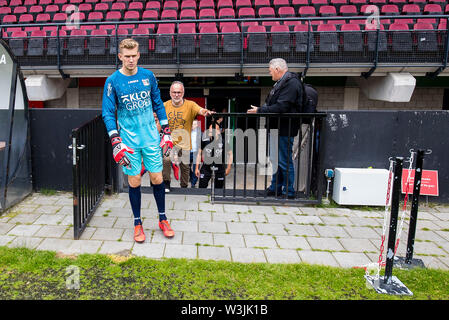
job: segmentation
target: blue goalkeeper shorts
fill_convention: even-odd
[[[131,164],[131,170],[123,166],[123,173],[129,176],[133,176],[140,175],[142,168],[142,159],[146,170],[153,173],[162,172],[163,167],[162,156],[162,149],[158,146],[151,147],[139,148],[135,149],[133,154],[126,152]]]

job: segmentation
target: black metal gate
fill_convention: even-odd
[[[225,141],[233,153],[232,169],[229,174],[224,176],[224,181],[220,186],[220,190],[211,183],[211,202],[227,202],[261,204],[285,204],[289,205],[310,204],[320,204],[324,188],[324,176],[322,143],[323,137],[323,119],[327,117],[325,113],[300,114],[258,114],[236,113],[213,114],[212,123],[219,122]],[[282,192],[278,192],[282,183],[278,178],[279,174],[275,174],[278,168],[277,160],[273,161],[273,157],[280,160],[281,146],[285,146],[279,142],[286,138],[292,139],[291,147],[283,157],[287,170],[282,174],[287,177]],[[285,191],[288,184],[293,182],[294,195]],[[275,192],[268,193],[267,189],[272,183],[273,176]],[[291,128],[299,126],[298,135],[294,134]],[[213,180],[218,181],[213,171]],[[288,170],[292,170],[294,174],[290,175]],[[223,179],[222,173],[219,179]]]
[[[99,115],[89,122],[76,129],[72,129],[72,143],[69,147],[73,153],[73,176],[74,230],[74,239],[79,239],[89,221],[94,214],[103,197],[106,190],[111,187],[112,175],[111,164],[111,153],[109,140],[106,131],[101,115]]]

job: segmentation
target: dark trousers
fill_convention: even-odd
[[[207,188],[210,180],[211,180],[212,176],[212,171],[209,166],[202,166],[201,170],[200,171],[199,188]],[[215,173],[215,188],[219,189],[223,188],[224,182],[225,172],[222,168],[221,170],[216,170]]]

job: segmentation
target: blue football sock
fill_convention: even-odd
[[[167,220],[167,217],[165,215],[165,187],[164,183],[162,183],[157,185],[153,183],[153,192],[154,196],[157,206],[159,214],[159,219],[160,221],[165,220]]]
[[[141,190],[140,186],[134,188],[130,186],[129,187],[129,196],[130,202],[134,217],[134,225],[142,224],[141,217],[141,211],[140,213],[141,207]]]

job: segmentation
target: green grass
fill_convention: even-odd
[[[366,287],[363,270],[336,268],[303,264],[247,264],[211,261],[176,259],[155,260],[139,257],[124,258],[85,254],[75,257],[59,257],[53,252],[39,251],[22,248],[15,249],[0,247],[0,299],[150,299],[159,300],[184,299],[201,300],[230,299],[245,300],[332,299],[348,299],[352,300],[371,299],[449,299],[449,272],[438,270],[394,270],[394,274],[415,294],[411,297],[404,297],[381,295]],[[79,289],[68,289],[65,281],[73,275],[66,270],[70,266],[77,266],[80,276]]]

